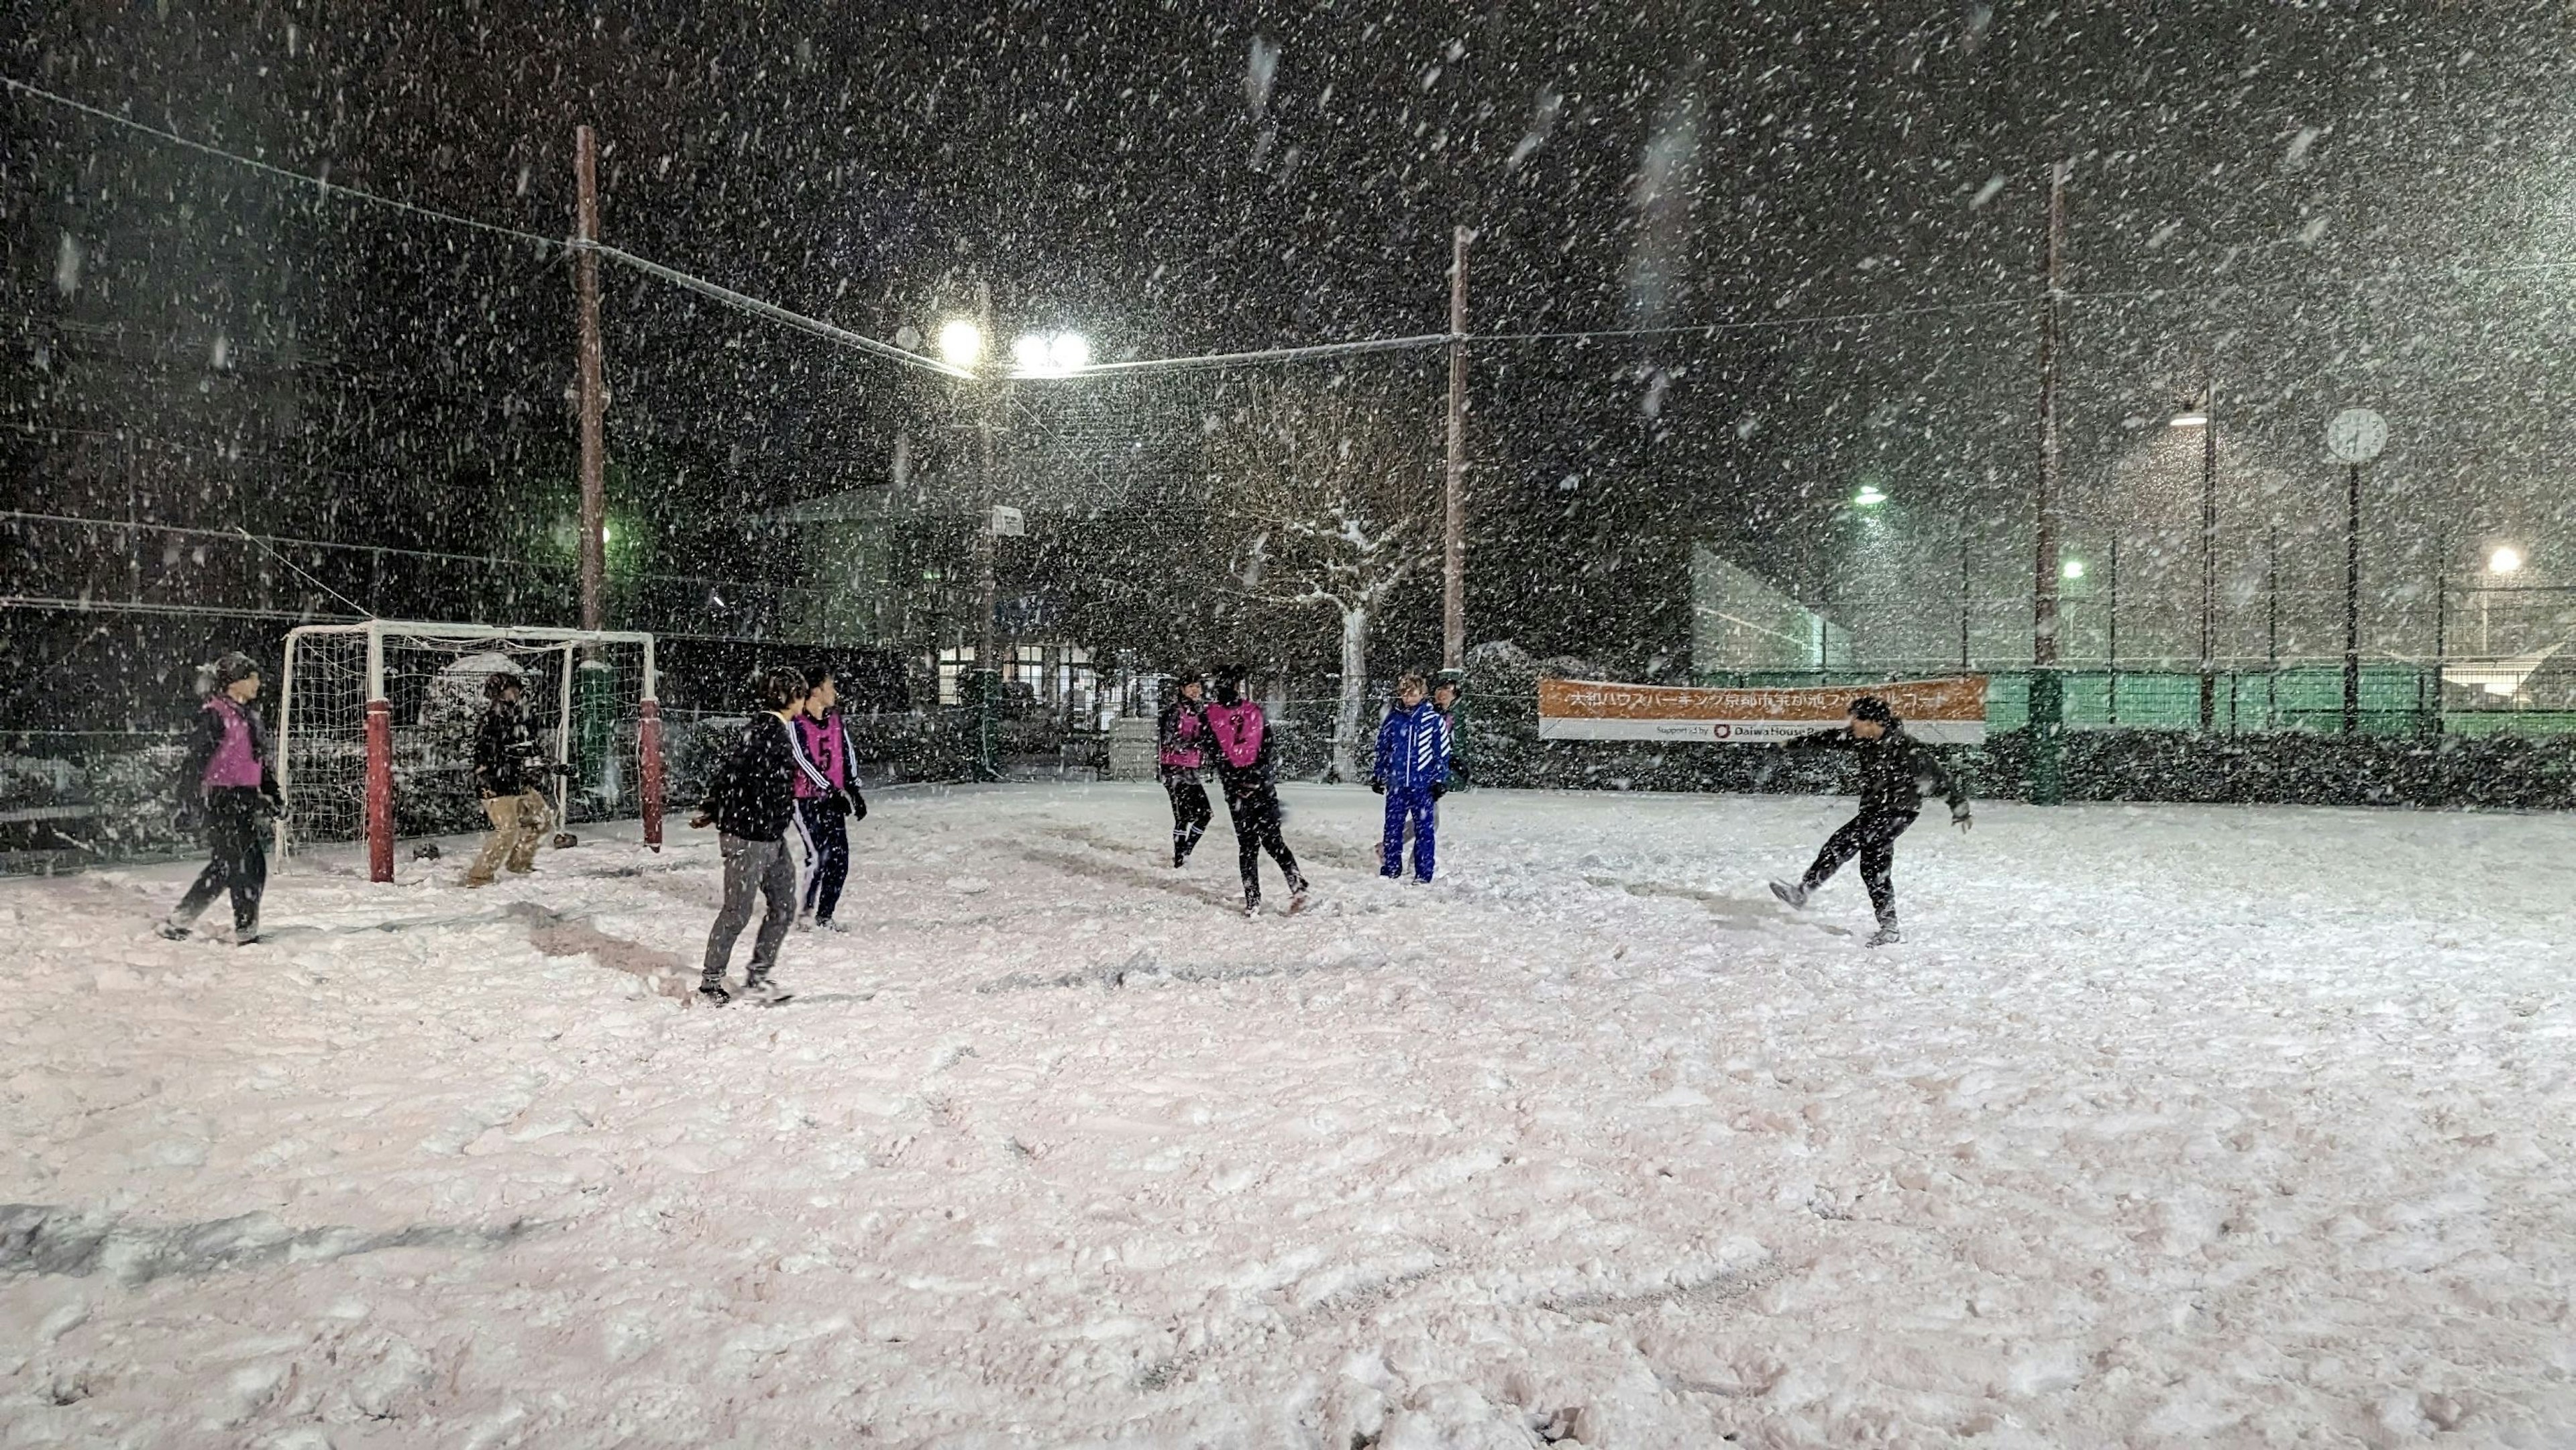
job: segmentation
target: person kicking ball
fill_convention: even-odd
[[[1786,748],[1824,748],[1848,751],[1857,757],[1860,787],[1858,815],[1830,836],[1803,877],[1795,883],[1772,881],[1771,892],[1792,908],[1803,908],[1811,897],[1842,865],[1856,857],[1879,926],[1866,945],[1892,945],[1900,941],[1892,877],[1894,841],[1917,820],[1926,793],[1945,797],[1953,823],[1966,832],[1973,822],[1965,793],[1928,747],[1905,733],[1895,711],[1877,696],[1864,695],[1853,701],[1845,727],[1818,732],[1786,742]]]

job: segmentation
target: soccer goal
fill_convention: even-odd
[[[472,772],[473,744],[493,675],[517,676],[530,729],[553,761],[573,767],[551,781],[559,821],[568,822],[640,816],[647,847],[660,848],[664,780],[652,634],[375,620],[359,624],[299,626],[288,633],[281,679],[277,771],[283,806],[277,826],[279,855],[319,843],[366,840],[371,880],[392,881],[397,838],[472,832],[487,825]]]

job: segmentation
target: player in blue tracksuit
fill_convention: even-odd
[[[1450,738],[1446,722],[1428,700],[1424,677],[1408,673],[1399,681],[1399,707],[1389,714],[1378,735],[1372,788],[1387,798],[1380,874],[1393,879],[1403,875],[1403,839],[1408,823],[1414,828],[1413,865],[1417,881],[1430,882],[1435,870],[1437,805],[1447,786]]]

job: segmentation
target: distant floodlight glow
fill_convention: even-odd
[[[942,325],[938,334],[938,346],[942,359],[954,368],[973,368],[982,358],[984,341],[980,328],[972,321],[960,318],[951,320]]]
[[[2204,412],[2191,411],[2177,415],[2170,420],[2169,426],[2180,428],[2202,427],[2207,425],[2210,420]]]
[[[2491,554],[2488,565],[2490,572],[2500,575],[2509,575],[2519,571],[2524,561],[2518,550],[2508,545],[2495,549]]]
[[[2081,580],[2085,577],[2086,567],[2082,560],[2068,559],[2063,562],[2061,569],[2062,578],[2069,581]]]
[[[1080,333],[1067,331],[1056,335],[1050,342],[1050,355],[1053,366],[1057,371],[1069,374],[1080,370],[1089,364],[1091,356],[1088,340]]]
[[[1888,496],[1875,485],[1863,485],[1855,495],[1853,501],[1856,506],[1865,508],[1877,506],[1886,502]]]
[[[1052,340],[1043,334],[1028,334],[1017,338],[1013,345],[1012,353],[1015,370],[1025,374],[1042,374],[1052,371]]]

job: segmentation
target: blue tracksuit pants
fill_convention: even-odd
[[[1414,830],[1413,866],[1416,879],[1427,882],[1433,879],[1435,864],[1437,805],[1428,788],[1391,788],[1386,792],[1382,875],[1395,879],[1403,874],[1403,840],[1408,821]]]

